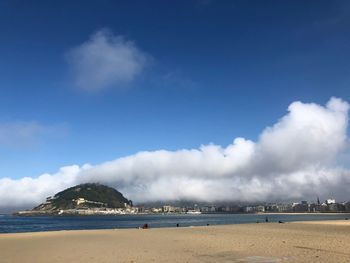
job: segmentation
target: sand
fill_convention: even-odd
[[[286,223],[282,224],[274,223],[267,223],[236,225],[175,228],[148,229],[85,230],[81,231],[63,231],[32,233],[0,234],[0,262],[90,262],[350,262],[350,220],[342,221],[319,221]]]

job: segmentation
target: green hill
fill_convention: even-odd
[[[87,183],[85,184],[81,184],[67,189],[58,193],[52,197],[47,198],[46,202],[34,208],[33,210],[45,211],[65,209],[88,208],[100,207],[113,208],[124,208],[125,204],[132,205],[132,201],[127,199],[119,192],[115,189],[107,186],[95,183]]]

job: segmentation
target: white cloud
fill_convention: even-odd
[[[89,40],[69,51],[66,55],[67,60],[71,68],[75,85],[83,90],[90,91],[99,91],[106,88],[120,88],[133,81],[136,77],[141,74],[152,57],[138,48],[132,41],[128,40],[122,36],[116,36],[110,31],[106,29],[102,29],[91,36]]]
[[[65,124],[55,125],[44,125],[34,121],[12,121],[0,123],[0,146],[14,148],[25,148],[34,146],[41,142],[44,139],[48,137],[57,137],[63,136],[67,133],[68,129]]]
[[[274,125],[265,129],[256,142],[237,137],[227,148],[212,144],[202,146],[198,149],[171,151],[162,150],[150,152],[143,152],[94,166],[87,165],[83,167],[74,166],[62,168],[57,174],[17,180],[7,179],[0,179],[0,206],[37,203],[47,196],[72,185],[84,182],[100,182],[117,188],[129,198],[137,202],[164,200],[192,199],[209,201],[222,200],[242,200],[246,201],[263,200],[314,198],[318,195],[325,198],[332,195],[338,198],[350,199],[350,171],[337,165],[337,157],[342,154],[347,143],[348,103],[333,97],[325,106],[309,103],[293,102],[288,109],[288,113]]]
[[[59,189],[64,189],[74,184],[79,172],[83,171],[87,166],[80,167],[75,165],[63,167],[55,174],[44,174],[36,178],[25,177],[17,180],[15,180],[8,178],[4,178],[0,179],[0,197],[1,195],[0,207],[15,207],[32,206],[41,203],[47,197],[51,195]]]

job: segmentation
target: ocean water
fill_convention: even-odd
[[[338,220],[350,218],[350,214],[265,214],[201,214],[197,215],[181,214],[166,214],[164,215],[128,215],[106,216],[51,216],[29,217],[21,217],[10,215],[0,215],[0,233],[38,232],[41,231],[67,230],[102,229],[127,228],[136,228],[141,226],[146,223],[152,228],[167,227],[176,227],[176,223],[181,227],[211,225],[239,224],[248,223],[265,222],[266,216],[270,222],[277,222],[280,220],[284,222],[318,220]]]

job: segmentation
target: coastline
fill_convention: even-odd
[[[43,217],[39,216],[27,217],[9,215],[1,218],[0,233],[6,233],[37,232],[48,231],[96,229],[134,229],[147,224],[152,228],[158,228],[182,226],[182,227],[195,226],[220,225],[261,223],[270,222],[286,222],[316,220],[344,220],[350,218],[350,214],[345,214],[341,213],[335,214],[309,214],[301,213],[284,214],[278,213],[269,214],[266,213],[262,214],[203,214],[199,215],[177,214],[168,214],[118,215],[107,216],[103,215],[93,216],[80,216],[76,215],[72,216],[55,216]]]
[[[341,214],[346,215],[350,215],[350,212],[346,211],[347,212],[272,212],[256,213],[254,214],[265,215],[263,214],[270,215],[306,215],[339,215]]]
[[[71,216],[83,217],[96,216],[131,216],[136,215],[134,216],[143,215],[194,215],[194,213],[119,213],[111,214],[113,213],[107,214],[99,213],[93,214],[94,213],[79,214],[75,214],[73,213],[71,214],[45,213],[38,211],[39,212],[25,211],[20,211],[6,214],[0,214],[0,216],[10,215],[24,217],[29,217],[52,216],[60,216],[64,217]],[[198,213],[204,215],[350,215],[350,211],[345,211],[343,212],[265,212],[245,213],[241,212],[237,213],[221,212],[204,212]]]
[[[1,262],[124,262],[282,262],[348,262],[350,258],[350,220],[330,220],[328,221],[313,221],[293,222],[281,224],[275,223],[245,224],[168,228],[134,229],[81,230],[0,234]]]

